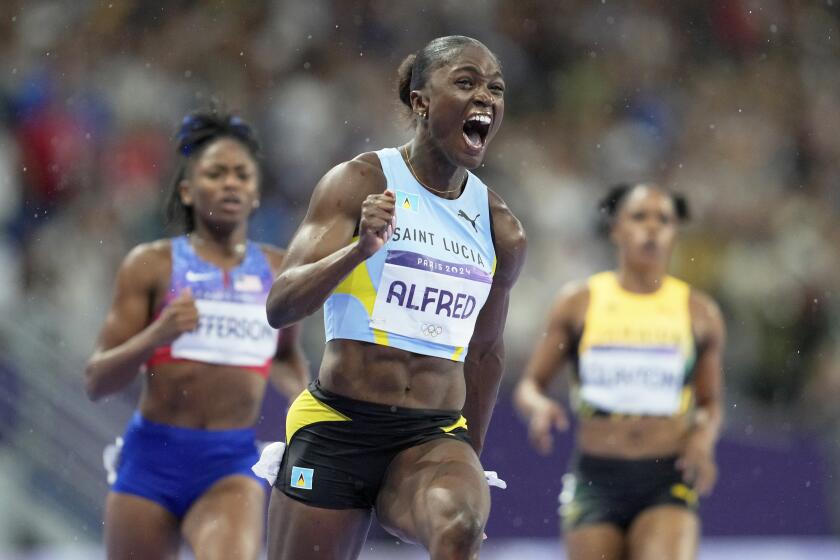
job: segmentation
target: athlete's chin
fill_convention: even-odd
[[[637,255],[632,260],[637,267],[645,269],[657,269],[667,265],[667,259],[660,253],[652,253],[644,252]]]
[[[231,232],[243,225],[247,222],[247,216],[236,215],[232,215],[224,213],[219,213],[211,217],[205,219],[205,221],[212,230],[220,233]]]
[[[485,147],[478,149],[469,148],[460,150],[458,154],[457,161],[458,165],[467,169],[472,170],[480,167],[484,160],[486,151]]]

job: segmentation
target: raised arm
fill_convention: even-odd
[[[168,275],[168,246],[163,241],[152,244],[140,245],[127,255],[118,272],[112,305],[98,339],[97,346],[86,366],[86,391],[90,399],[95,400],[118,391],[129,385],[139,372],[140,366],[150,358],[156,347],[170,343],[183,333],[197,327],[198,313],[190,293],[186,291],[167,306],[156,320],[150,323],[150,312],[159,278]]]
[[[476,453],[480,455],[495,404],[503,371],[504,357],[503,333],[509,306],[510,291],[518,277],[525,259],[527,244],[526,236],[521,224],[498,196],[490,192],[490,204],[497,261],[496,271],[488,298],[479,315],[465,360],[464,369],[466,388],[466,396],[463,413],[468,423],[472,443]]]
[[[539,339],[523,376],[518,383],[514,392],[514,403],[519,412],[529,421],[529,437],[533,446],[541,453],[549,454],[553,447],[552,429],[564,430],[568,429],[568,418],[562,406],[547,394],[550,383],[561,372],[571,354],[576,325],[585,312],[589,296],[586,284],[574,283],[563,288],[556,299],[550,312],[544,335]]]
[[[384,192],[386,183],[378,158],[375,154],[365,154],[334,168],[324,176],[314,190],[307,214],[291,242],[280,273],[275,279],[267,301],[267,315],[269,323],[276,328],[291,325],[318,310],[336,286],[358,265],[381,248],[393,232],[395,210],[393,194]],[[359,241],[352,244],[353,235],[358,223]]]
[[[698,493],[704,495],[710,492],[717,480],[717,470],[715,462],[715,447],[720,434],[723,422],[723,384],[722,359],[725,346],[726,333],[724,321],[717,305],[711,298],[699,292],[692,292],[689,304],[692,318],[692,324],[698,348],[698,353],[694,376],[696,406],[693,426],[678,464],[686,481],[693,484]]]

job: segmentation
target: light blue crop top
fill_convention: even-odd
[[[466,184],[459,198],[452,200],[441,198],[427,190],[414,178],[397,149],[389,148],[377,152],[389,189],[396,194],[396,230],[384,247],[358,266],[330,295],[324,305],[326,339],[349,339],[369,342],[456,361],[463,361],[479,313],[489,294],[497,258],[492,240],[487,187],[473,173],[468,173]]]

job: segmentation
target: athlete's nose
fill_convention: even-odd
[[[223,189],[226,191],[236,191],[240,190],[244,183],[244,181],[234,173],[228,173],[224,176]]]
[[[492,94],[485,85],[481,87],[477,88],[474,100],[477,104],[487,107],[491,107],[494,103],[494,98]]]

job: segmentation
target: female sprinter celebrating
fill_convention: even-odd
[[[696,513],[697,495],[709,492],[717,478],[713,452],[721,424],[721,359],[725,335],[720,312],[712,299],[666,274],[679,223],[688,217],[684,199],[646,184],[613,188],[600,207],[608,219],[611,238],[618,248],[618,271],[598,273],[587,281],[563,288],[550,314],[545,336],[538,343],[526,372],[515,392],[516,407],[530,420],[529,435],[536,448],[546,454],[552,446],[551,427],[566,429],[568,420],[561,406],[545,394],[550,381],[570,361],[576,366],[573,400],[580,419],[577,435],[577,451],[571,474],[564,475],[561,508],[565,541],[571,560],[639,558],[689,559],[695,557],[699,531]]]
[[[478,167],[503,118],[504,83],[498,58],[477,40],[457,35],[435,39],[400,65],[399,98],[413,111],[415,138],[403,146],[360,155],[328,172],[314,190],[308,213],[290,245],[281,275],[274,282],[267,306],[270,323],[277,327],[294,323],[324,306],[327,343],[318,379],[291,406],[287,420],[287,445],[269,507],[268,550],[270,560],[312,558],[355,559],[364,541],[374,508],[380,522],[397,536],[422,544],[435,560],[476,557],[491,504],[479,457],[503,370],[502,337],[510,291],[523,264],[526,242],[522,227],[501,199],[468,170]]]
[[[280,249],[251,242],[246,239],[249,216],[259,203],[258,143],[250,127],[237,117],[207,112],[185,117],[177,138],[181,161],[169,199],[170,216],[183,218],[187,235],[141,245],[129,253],[118,272],[114,301],[86,370],[87,393],[93,400],[126,388],[145,364],[146,380],[138,411],[128,425],[119,458],[115,481],[106,502],[105,531],[107,558],[175,558],[182,535],[198,559],[256,559],[262,548],[264,489],[250,470],[257,457],[252,426],[257,418],[269,375],[287,396],[294,397],[305,388],[309,374],[293,328],[277,333],[265,320],[264,306],[275,272],[279,270],[284,254]]]

